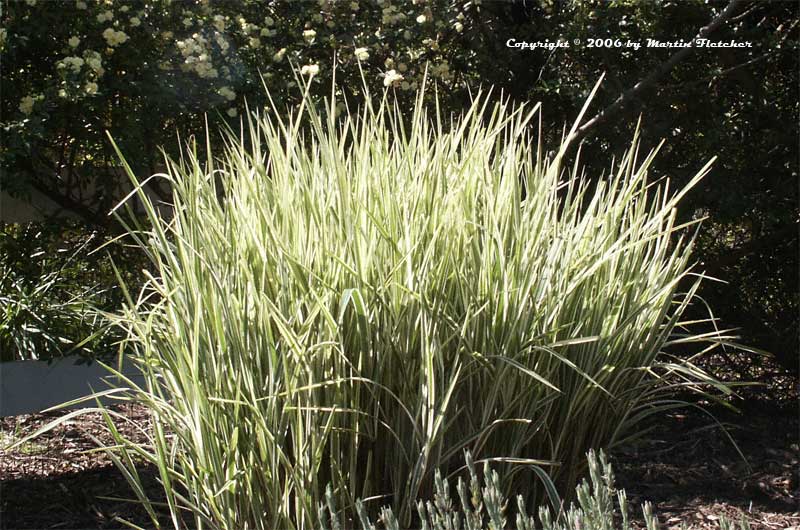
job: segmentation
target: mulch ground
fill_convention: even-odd
[[[635,517],[642,518],[638,505],[647,500],[653,502],[663,528],[679,528],[681,522],[694,529],[718,528],[719,515],[738,520],[745,518],[754,530],[800,529],[800,446],[797,408],[775,409],[761,405],[738,416],[717,410],[714,415],[725,425],[745,459],[724,433],[705,415],[691,411],[659,418],[645,439],[616,451],[612,456],[618,486],[626,490],[632,507],[637,507]],[[102,419],[96,413],[77,418],[14,450],[5,450],[11,441],[17,440],[58,417],[60,412],[0,418],[0,529],[98,529],[123,528],[120,517],[145,528],[152,526],[143,510],[136,505],[112,499],[134,497],[125,481],[106,455],[98,452],[85,453],[95,447],[92,436],[109,443]],[[125,405],[116,409],[147,430],[148,414],[140,407]],[[159,489],[152,469],[142,469],[154,492]],[[122,428],[127,435],[143,439],[144,435],[131,425]]]
[[[132,499],[134,495],[124,478],[104,452],[87,452],[97,447],[92,437],[109,446],[113,442],[106,429],[104,420],[99,413],[91,413],[72,419],[41,436],[13,450],[7,450],[8,446],[65,414],[65,412],[44,413],[0,418],[0,520],[1,530],[32,529],[94,529],[127,528],[118,521],[123,519],[146,528],[153,527],[148,516],[137,504],[119,499]],[[125,415],[131,422],[117,422],[119,430],[127,437],[142,442],[147,438],[139,429],[148,430],[149,416],[144,407],[126,404],[113,407],[116,411]],[[144,468],[141,473],[155,493],[159,490],[154,470]]]
[[[653,430],[640,442],[614,452],[612,459],[618,487],[626,490],[632,508],[650,500],[663,528],[680,528],[681,523],[696,529],[718,528],[719,515],[735,521],[747,520],[753,529],[773,530],[800,529],[800,430],[797,407],[774,408],[762,403],[736,414],[721,410],[712,411],[724,429],[704,414],[692,410],[659,418],[652,424]]]

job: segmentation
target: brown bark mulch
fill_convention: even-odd
[[[627,491],[631,507],[637,507],[649,499],[664,529],[678,529],[682,523],[696,529],[717,528],[721,514],[734,521],[747,520],[754,530],[800,530],[800,429],[797,406],[777,408],[763,402],[735,414],[725,410],[713,410],[714,416],[724,429],[706,415],[694,410],[672,414],[658,419],[650,433],[639,444],[632,444],[615,452],[612,459],[618,487]]]
[[[679,528],[682,521],[694,530],[717,528],[720,514],[732,519],[747,518],[753,530],[800,529],[800,441],[797,409],[779,410],[762,407],[737,415],[716,411],[715,416],[728,426],[728,431],[746,458],[745,462],[725,434],[707,416],[689,411],[660,418],[646,438],[615,452],[612,458],[618,487],[625,488],[636,516],[641,517],[638,506],[646,500],[652,501],[664,529]],[[118,518],[125,519],[145,528],[152,526],[143,510],[135,504],[106,498],[132,498],[133,494],[124,479],[104,453],[84,453],[95,447],[90,434],[106,443],[110,441],[99,413],[81,416],[14,450],[6,450],[9,444],[34,431],[61,413],[50,413],[0,418],[0,526],[3,530],[22,529],[99,529],[124,528]],[[116,409],[144,427],[149,424],[146,409],[132,405],[121,405]],[[143,473],[156,494],[159,488],[153,470],[143,469]],[[122,426],[126,435],[142,438],[142,434],[131,426]]]

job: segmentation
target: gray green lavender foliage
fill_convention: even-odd
[[[470,452],[466,452],[466,463],[469,474],[469,485],[460,476],[456,487],[457,497],[451,494],[449,481],[436,472],[434,500],[417,502],[418,528],[424,530],[632,530],[626,491],[616,489],[612,467],[603,451],[596,453],[592,449],[587,455],[589,478],[576,487],[577,504],[572,503],[567,510],[545,506],[529,511],[522,495],[517,496],[515,509],[510,513],[508,500],[502,490],[498,473],[491,468],[488,462],[484,462],[482,485]],[[360,500],[357,504],[358,519],[361,530],[399,530],[403,528],[391,507],[384,507],[376,521],[371,520]],[[319,506],[319,518],[323,530],[338,530],[355,526],[341,523],[330,489],[328,489],[325,503]],[[651,504],[647,501],[641,508],[646,530],[657,530],[659,525]],[[745,518],[736,525],[724,517],[719,517],[720,530],[750,530],[749,524]]]

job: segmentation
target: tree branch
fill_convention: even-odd
[[[680,49],[665,62],[660,64],[642,80],[630,89],[622,94],[609,106],[601,111],[576,130],[569,142],[574,143],[580,142],[590,131],[617,114],[630,103],[652,87],[667,73],[690,54],[694,48],[693,46]],[[725,21],[732,17],[744,0],[731,0],[724,10],[707,25],[700,29],[694,39],[702,39],[706,38],[722,25]]]
[[[792,31],[797,25],[800,19],[794,21],[791,25],[785,32],[781,39],[773,49],[765,53],[747,61],[716,73],[691,82],[680,84],[665,85],[664,88],[671,89],[685,89],[701,85],[707,82],[712,83],[730,74],[746,68],[763,60],[767,59],[784,51],[781,47],[788,38]]]

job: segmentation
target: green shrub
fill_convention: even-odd
[[[63,222],[0,223],[0,361],[23,360],[47,360],[73,354],[89,358],[102,357],[114,353],[122,336],[103,315],[104,311],[119,310],[122,296],[111,267],[108,251],[112,252],[118,262],[125,265],[125,280],[137,285],[129,270],[136,265],[135,255],[127,249],[112,245],[100,252],[93,253],[106,239],[78,224]]]
[[[357,498],[385,497],[403,525],[411,524],[418,500],[433,493],[435,469],[452,474],[463,450],[502,466],[503,492],[524,484],[533,499],[549,488],[531,487],[531,471],[570,489],[581,475],[586,450],[623,441],[644,417],[676,405],[663,395],[673,384],[694,388],[713,381],[691,365],[660,356],[663,346],[709,338],[691,335],[681,317],[701,280],[689,277],[692,236],[675,224],[675,206],[687,189],[672,193],[667,183],[649,180],[646,170],[655,153],[639,159],[637,141],[604,179],[592,187],[583,179],[578,161],[572,169],[561,166],[572,130],[557,152],[546,156],[531,126],[540,109],[494,104],[480,94],[463,116],[449,117],[418,102],[409,117],[390,98],[335,119],[336,101],[328,101],[322,114],[308,97],[284,119],[270,112],[250,115],[223,147],[206,146],[218,156],[199,159],[192,143],[180,160],[168,160],[165,178],[173,191],[173,214],[162,217],[145,193],[139,197],[149,215],[149,228],[132,224],[129,231],[153,262],[148,289],[137,301],[131,297],[123,319],[147,382],[126,394],[152,409],[155,426],[149,445],[136,445],[116,432],[115,458],[150,511],[155,509],[139,487],[134,462],[142,459],[157,465],[174,526],[183,527],[183,516],[210,528],[314,528],[327,483],[338,506],[351,513]]]

